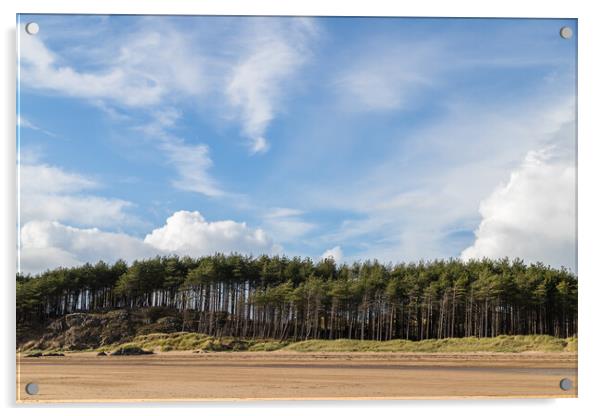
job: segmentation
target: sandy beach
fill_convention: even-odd
[[[512,354],[502,353],[460,354],[250,352],[225,353],[193,353],[189,351],[177,351],[144,356],[98,356],[94,353],[69,353],[62,357],[25,358],[18,353],[17,374],[17,401],[23,403],[56,402],[235,400],[397,399],[537,397],[577,397],[577,355],[572,353],[528,353]],[[25,394],[25,384],[35,381],[39,386],[39,393],[32,396]],[[571,378],[574,388],[565,392],[558,387],[561,378]]]

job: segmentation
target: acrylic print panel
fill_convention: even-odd
[[[22,15],[18,17],[18,155],[17,396],[19,402],[282,399],[380,399],[486,397],[577,397],[576,96],[577,21],[569,19],[495,19],[171,16]]]

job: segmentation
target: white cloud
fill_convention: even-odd
[[[278,253],[280,249],[262,229],[248,227],[245,223],[228,220],[211,222],[205,220],[199,212],[179,211],[168,217],[165,226],[153,230],[142,239],[120,232],[109,232],[94,228],[80,228],[66,225],[56,221],[29,221],[22,226],[20,233],[20,270],[25,273],[34,273],[62,266],[67,267],[100,260],[111,262],[121,259],[128,261],[173,253],[183,255],[200,256],[213,254],[217,252],[228,253],[234,252],[257,255]]]
[[[17,115],[17,126],[21,128],[25,128],[30,129],[35,131],[39,131],[47,135],[52,137],[56,137],[56,135],[55,134],[40,127],[21,115]]]
[[[170,162],[174,167],[180,176],[173,181],[173,185],[178,189],[200,193],[211,197],[222,196],[226,194],[219,188],[215,180],[208,172],[212,164],[209,154],[209,147],[203,144],[195,145],[187,145],[174,139],[174,140],[165,143],[161,146],[167,153]]]
[[[279,242],[299,242],[295,241],[312,230],[316,228],[315,224],[302,219],[303,211],[289,208],[275,208],[264,215],[264,226],[275,239]]]
[[[80,195],[27,194],[22,194],[22,202],[20,211],[22,223],[32,219],[45,220],[54,220],[83,225],[95,225],[116,227],[116,225],[135,221],[124,211],[133,205],[130,202],[118,199],[109,199],[96,196]]]
[[[226,253],[235,252],[258,255],[263,254],[271,254],[277,250],[271,239],[263,230],[250,228],[246,224],[229,220],[209,222],[197,211],[178,211],[167,219],[165,226],[154,230],[145,237],[144,242],[154,247],[168,252],[198,256],[222,252]]]
[[[201,107],[207,104],[223,109],[224,103],[236,114],[231,118],[242,124],[242,132],[249,140],[249,147],[252,153],[266,152],[270,146],[264,135],[268,125],[282,106],[285,87],[309,56],[309,41],[317,35],[317,28],[310,18],[289,18],[285,22],[274,19],[250,19],[237,26],[234,35],[216,29],[212,35],[202,28],[184,31],[162,20],[145,18],[133,25],[131,34],[111,40],[112,44],[91,46],[82,56],[90,68],[80,69],[75,65],[65,62],[64,57],[48,48],[42,36],[27,36],[21,26],[19,63],[23,85],[29,88],[45,90],[86,99],[114,117],[119,114],[107,102],[120,106],[155,108],[166,105],[195,103]],[[223,46],[218,50],[206,46],[214,44],[217,37]]]
[[[263,21],[254,26],[254,32],[248,35],[249,39],[240,59],[233,67],[226,89],[227,97],[231,106],[238,109],[244,135],[250,139],[250,149],[252,153],[259,153],[267,151],[269,147],[265,134],[268,125],[275,116],[281,103],[284,86],[307,59],[309,53],[307,43],[316,34],[316,28],[309,19],[296,19],[287,22],[286,26],[281,27],[275,22]]]
[[[380,62],[371,67],[364,67],[342,75],[337,84],[347,106],[351,103],[355,106],[369,110],[392,110],[401,108],[405,106],[414,92],[422,86],[429,85],[428,79],[422,73],[405,72],[399,69],[399,66]]]
[[[488,197],[482,201],[479,210],[483,218],[475,233],[476,241],[462,252],[461,257],[465,259],[488,257],[493,258],[507,257],[512,258],[518,257],[530,262],[541,262],[557,267],[564,266],[576,271],[576,169],[573,151],[565,146],[554,145],[541,150],[529,152],[521,166],[511,174],[507,183],[499,187]],[[566,143],[572,143],[571,135],[564,137]]]
[[[386,158],[372,169],[362,171],[361,177],[347,177],[348,185],[338,188],[327,181],[320,187],[303,196],[303,202],[308,209],[328,209],[351,213],[342,220],[338,229],[317,238],[320,243],[326,245],[345,245],[348,259],[377,258],[384,261],[416,261],[422,259],[456,257],[467,247],[469,233],[478,226],[480,219],[478,215],[479,204],[520,165],[528,150],[547,147],[559,137],[570,146],[575,144],[574,131],[569,127],[574,119],[574,98],[562,91],[554,90],[552,94],[540,94],[513,107],[483,106],[479,108],[460,106],[443,119],[398,141],[398,145],[387,152]]]
[[[19,165],[20,175],[20,219],[23,224],[32,220],[43,220],[67,222],[80,225],[114,225],[134,221],[124,210],[133,205],[130,202],[118,199],[95,196],[86,193],[101,186],[95,180],[77,173],[69,172],[61,168],[44,164],[28,163],[24,161]]]
[[[264,133],[281,106],[286,85],[308,57],[308,40],[317,33],[311,19],[287,19],[286,23],[271,19],[248,19],[241,25],[234,25],[235,33],[199,27],[185,32],[164,19],[143,18],[136,21],[128,35],[108,39],[106,44],[51,50],[49,41],[43,35],[29,36],[24,33],[24,27],[20,26],[20,79],[24,87],[85,99],[106,113],[114,122],[122,122],[155,141],[156,147],[166,155],[166,160],[179,175],[171,182],[176,188],[215,197],[229,195],[209,173],[212,163],[207,145],[179,137],[171,133],[182,113],[178,108],[197,107],[209,112],[214,107],[223,115],[225,107],[235,114],[230,118],[241,124],[252,153],[262,153],[270,148]],[[151,122],[144,121],[129,107],[142,107],[152,114]],[[218,49],[206,46],[214,43],[218,38],[223,46]],[[57,27],[56,37],[62,35]],[[102,22],[97,26],[107,29]]]
[[[64,250],[53,247],[45,247],[41,248],[31,247],[22,247],[18,255],[18,269],[21,273],[26,274],[30,273],[35,274],[60,267],[72,267],[80,265],[84,263],[76,258],[74,255]]]
[[[304,212],[298,209],[288,208],[277,207],[269,211],[265,216],[267,218],[273,219],[274,218],[281,218],[285,217],[298,216],[303,214]]]
[[[260,153],[264,153],[268,151],[270,146],[268,142],[264,137],[260,136],[251,137],[250,150],[252,154]]]
[[[30,129],[37,129],[38,127],[24,117],[20,115],[17,115],[17,126],[24,127]]]
[[[121,105],[130,106],[145,106],[158,104],[168,94],[176,93],[184,95],[197,94],[201,92],[204,84],[200,59],[195,54],[189,55],[189,43],[180,33],[156,23],[137,31],[121,40],[121,45],[110,45],[113,49],[102,50],[98,61],[104,61],[96,71],[88,70],[79,70],[63,62],[62,57],[47,48],[41,36],[28,36],[24,31],[24,25],[20,26],[20,54],[19,59],[21,80],[27,87],[57,92],[80,98],[108,100]],[[100,47],[96,46],[98,52]]]
[[[333,259],[336,263],[340,263],[342,261],[343,257],[343,252],[340,246],[336,246],[332,248],[327,250],[322,254],[321,258],[324,259]]]
[[[180,176],[172,182],[179,189],[215,196],[223,194],[208,172],[211,162],[206,144],[189,145],[179,138],[169,135],[165,130],[173,126],[182,114],[172,107],[162,105],[167,98],[199,96],[206,90],[205,71],[200,54],[190,52],[194,45],[188,37],[166,25],[151,19],[113,46],[118,51],[105,49],[97,45],[91,48],[99,61],[99,69],[95,71],[82,71],[63,63],[63,59],[47,48],[40,36],[21,35],[20,59],[21,79],[26,87],[52,91],[89,100],[115,120],[127,121],[131,125],[136,122],[114,109],[111,105],[154,108],[152,122],[135,128],[148,136],[158,139],[158,147],[167,154],[167,159],[174,167]],[[106,215],[113,215],[126,205],[121,201],[114,201]],[[65,215],[56,217],[50,214],[41,218],[56,219],[65,219]],[[66,201],[55,198],[55,209]],[[69,212],[76,208],[62,207],[60,211]],[[42,208],[24,205],[39,212]],[[81,223],[91,225],[96,224],[91,220]],[[79,200],[80,205],[87,201]],[[88,56],[90,62],[95,60]],[[101,206],[106,209],[106,203]]]
[[[542,48],[537,39],[522,39],[520,48],[510,47],[519,35],[498,29],[491,32],[485,43],[488,47],[465,47],[468,39],[452,30],[441,36],[443,32],[426,34],[422,32],[408,33],[393,40],[373,35],[352,43],[351,49],[343,58],[343,62],[332,76],[332,84],[336,87],[340,100],[340,107],[354,111],[384,111],[418,109],[426,97],[431,108],[447,98],[451,89],[457,98],[472,99],[465,91],[465,77],[474,71],[511,70],[548,67],[558,71],[559,60],[554,49]],[[495,76],[489,76],[493,85],[498,81]],[[495,102],[499,98],[489,96],[488,102]],[[555,73],[544,78],[550,80],[559,74]],[[557,78],[548,87],[559,85]],[[568,67],[559,72],[566,75]],[[538,50],[537,54],[533,55],[533,50]]]
[[[100,260],[111,262],[121,259],[129,261],[139,258],[145,258],[160,253],[160,251],[138,239],[122,233],[106,232],[93,227],[87,229],[67,226],[55,221],[31,221],[22,226],[21,232],[20,267],[24,273],[36,273],[51,268],[73,266],[89,262],[96,262]]]
[[[417,92],[431,86],[435,83],[435,74],[442,69],[432,63],[445,52],[440,43],[426,42],[414,42],[387,48],[384,52],[381,45],[372,45],[368,48],[358,49],[353,56],[362,58],[356,59],[335,75],[334,83],[341,98],[342,106],[349,109],[358,110],[393,110],[405,108],[409,102],[416,98]]]
[[[76,173],[67,172],[60,168],[43,164],[21,164],[20,169],[20,185],[23,192],[30,193],[70,193],[97,188],[98,184],[89,178]]]
[[[18,166],[20,176],[19,199],[19,271],[35,273],[60,266],[67,267],[101,259],[111,261],[121,258],[134,258],[151,252],[136,239],[123,234],[100,231],[96,228],[84,229],[63,224],[66,223],[84,226],[97,225],[115,227],[126,223],[130,225],[139,221],[124,211],[133,204],[119,199],[99,197],[88,193],[101,187],[97,180],[58,167],[41,163],[39,154],[28,155],[22,157]]]
[[[196,192],[212,197],[225,196],[226,194],[209,172],[213,164],[209,154],[209,147],[204,144],[188,144],[184,140],[169,133],[168,129],[175,126],[182,114],[174,108],[167,107],[153,112],[152,122],[142,125],[135,126],[134,130],[140,131],[157,142],[158,147],[163,151],[167,161],[178,172],[178,177],[172,181],[173,186],[181,190]]]

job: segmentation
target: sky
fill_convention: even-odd
[[[29,273],[99,261],[111,262],[171,254],[201,256],[217,252],[331,258],[340,263],[369,259],[392,263],[451,258],[518,258],[576,271],[576,20],[547,19],[493,19],[285,17],[19,15],[18,20],[18,67],[17,130],[19,212],[18,271]],[[40,25],[37,35],[27,35],[24,24],[34,21]],[[558,36],[563,25],[574,29],[571,40]]]

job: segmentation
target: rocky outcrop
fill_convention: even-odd
[[[135,331],[131,324],[128,311],[118,310],[102,314],[90,314],[80,313],[70,314],[51,322],[42,338],[29,347],[33,349],[51,349],[84,350],[110,344],[134,335]]]
[[[112,344],[128,342],[137,335],[160,332],[165,334],[182,330],[182,320],[172,311],[166,311],[162,314],[172,313],[168,316],[162,316],[155,311],[151,313],[147,310],[132,311],[123,309],[100,313],[75,313],[66,315],[51,322],[46,328],[41,338],[24,342],[20,346],[20,350],[81,350],[92,349]]]

